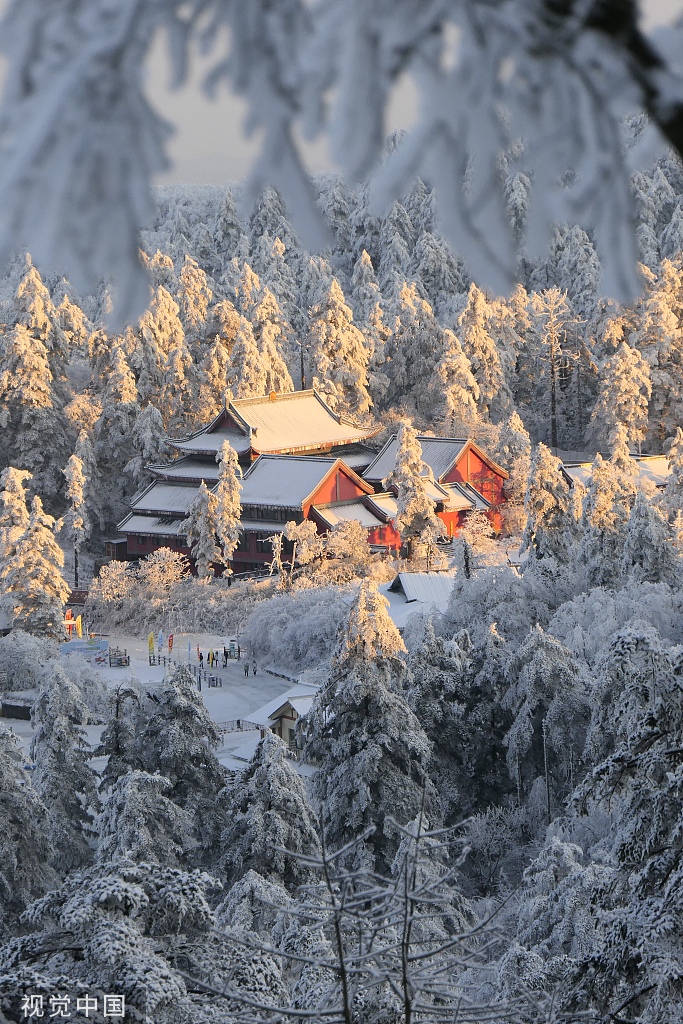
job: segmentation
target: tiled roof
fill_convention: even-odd
[[[438,481],[451,467],[464,447],[467,443],[467,439],[440,438],[418,435],[418,439],[422,449],[422,459],[431,470],[435,480]],[[382,482],[394,469],[398,447],[397,436],[393,435],[389,440],[374,461],[368,468],[363,475],[365,479],[375,482]]]
[[[322,505],[314,505],[313,508],[323,521],[332,528],[341,522],[350,521],[358,521],[364,528],[371,529],[384,525],[384,519],[381,519],[368,508],[360,498],[356,500]]]
[[[272,399],[268,398],[237,399],[230,403],[229,409],[234,409],[252,430],[251,444],[254,449],[261,453],[300,449],[322,444],[337,444],[361,440],[372,435],[373,431],[359,427],[336,416],[316,392],[311,390],[278,395]]]
[[[202,431],[180,440],[169,439],[169,443],[178,450],[190,454],[216,454],[227,439],[238,455],[248,452],[250,447],[248,436],[230,428],[222,427],[211,433]]]
[[[181,528],[182,518],[169,521],[170,517],[164,517],[160,519],[156,517],[130,514],[117,527],[120,533],[176,537],[184,535]]]
[[[305,500],[313,492],[337,461],[336,459],[311,456],[291,456],[263,455],[253,464],[245,474],[242,483],[241,502],[243,506],[256,505],[278,506],[290,508],[300,508]]]
[[[168,483],[157,481],[150,485],[134,503],[132,507],[134,512],[153,512],[187,514],[189,506],[197,494],[197,487],[191,484],[185,485]]]
[[[199,482],[203,479],[208,482],[218,481],[219,467],[215,460],[210,458],[205,459],[193,458],[188,456],[179,459],[174,462],[164,466],[149,466],[148,469],[157,476],[167,479],[190,480]]]
[[[367,500],[370,505],[376,507],[386,516],[391,520],[398,514],[398,508],[396,498],[391,492],[384,492],[384,493],[368,495]]]
[[[455,482],[441,485],[448,495],[448,502],[447,507],[452,510],[478,509],[483,511],[490,508],[490,503],[474,488],[469,483]]]
[[[434,606],[441,612],[445,611],[453,588],[454,573],[452,570],[443,572],[411,573],[399,573],[392,583],[390,589],[394,591],[404,592],[407,602],[419,601],[428,606]]]

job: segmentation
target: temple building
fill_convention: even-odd
[[[322,534],[345,520],[356,520],[366,529],[369,543],[374,550],[398,550],[402,544],[394,523],[397,509],[395,492],[384,489],[383,480],[390,474],[396,459],[397,439],[394,435],[379,452],[366,444],[379,430],[359,427],[334,413],[315,390],[231,401],[208,426],[186,438],[169,440],[179,457],[167,465],[149,467],[155,478],[133,501],[130,514],[117,526],[122,538],[110,545],[110,554],[120,558],[140,558],[163,545],[189,555],[182,525],[202,480],[212,489],[219,478],[216,456],[226,439],[237,453],[242,469],[242,536],[232,562],[233,572],[251,571],[268,566],[273,552],[268,538],[282,531],[288,521],[312,520]],[[483,509],[495,523],[507,473],[470,440],[420,436],[423,458],[431,473],[426,483],[447,537],[454,536],[469,510]]]

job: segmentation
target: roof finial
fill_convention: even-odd
[[[273,402],[274,401],[276,400],[277,396],[276,392],[272,389],[269,394],[269,401]]]

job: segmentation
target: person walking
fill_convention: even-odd
[[[201,670],[203,667],[204,661],[204,657],[202,652],[199,652],[198,658],[199,662],[199,666]]]
[[[226,646],[224,646],[223,651],[223,667],[225,668],[227,667],[228,657],[228,650]]]
[[[244,669],[244,673],[245,677],[249,677],[249,665],[248,661],[245,661]]]
[[[257,663],[255,659],[254,659],[252,663],[252,673],[255,677],[257,673]]]

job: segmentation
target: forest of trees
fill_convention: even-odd
[[[108,288],[80,297],[63,277],[43,280],[28,256],[18,256],[1,285],[0,413],[4,434],[0,505],[0,579],[21,627],[0,640],[0,674],[37,688],[30,773],[13,734],[0,724],[0,1023],[24,1020],[22,997],[59,993],[125,994],[130,1021],[172,1024],[308,1021],[378,1024],[557,1021],[674,1024],[683,1021],[682,872],[683,731],[681,554],[683,539],[683,169],[668,156],[635,179],[644,296],[629,309],[600,299],[598,258],[590,237],[578,227],[559,226],[546,258],[521,265],[522,282],[508,299],[486,293],[435,230],[432,195],[420,181],[381,219],[370,212],[367,192],[328,174],[317,179],[317,201],[335,240],[322,256],[304,251],[277,192],[266,189],[247,221],[238,216],[239,189],[160,188],[157,214],[142,241],[153,287],[147,312],[118,335],[107,332]],[[297,733],[298,756],[317,773],[302,777],[277,736],[263,738],[247,771],[235,777],[214,756],[218,733],[187,670],[179,668],[152,694],[134,681],[105,693],[88,672],[57,656],[52,642],[67,593],[63,554],[96,557],[152,465],[170,457],[166,439],[206,424],[225,399],[316,386],[336,412],[409,438],[413,430],[478,439],[510,472],[506,530],[522,541],[523,565],[486,564],[486,531],[474,522],[454,544],[458,567],[447,612],[395,629],[357,533],[340,531],[315,552],[284,585],[191,580],[179,556],[152,555],[136,570],[107,566],[93,590],[92,612],[115,626],[173,609],[188,629],[198,609],[220,633],[237,623],[293,672],[314,666],[323,686]],[[587,486],[570,486],[552,447],[597,452]],[[632,453],[667,453],[672,473],[662,493],[642,483]],[[217,537],[197,533],[204,570],[236,541],[234,517],[225,514]],[[399,504],[406,536],[421,515],[420,540],[434,527],[417,486]],[[522,223],[528,182],[512,175],[507,182],[509,216]],[[226,471],[217,500],[235,506],[235,478]],[[104,726],[95,752],[83,729],[89,721]],[[210,497],[205,488],[189,518],[194,529]],[[396,472],[417,476],[408,453]]]

